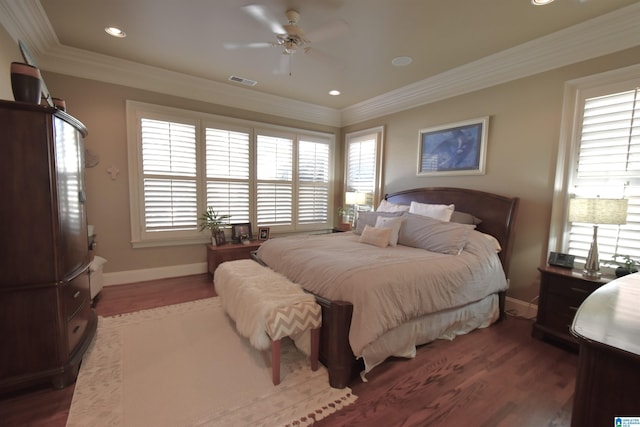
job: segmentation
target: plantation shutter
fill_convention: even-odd
[[[640,97],[637,89],[629,91],[586,99],[584,106],[583,121],[579,153],[574,179],[573,191],[577,197],[627,198],[629,203],[627,218],[627,224],[619,226],[611,225],[599,225],[598,230],[598,247],[601,261],[605,262],[612,259],[613,254],[624,254],[636,259],[640,259]],[[569,251],[581,261],[585,260],[592,240],[593,230],[592,224],[571,223],[569,234]]]
[[[368,194],[367,205],[369,205],[369,209],[373,210],[373,202],[372,198],[376,187],[376,174],[377,144],[376,135],[372,134],[353,139],[348,142],[347,155],[347,161],[346,191],[364,192]],[[359,210],[367,210],[361,206],[360,206]]]
[[[257,221],[259,225],[289,225],[293,223],[293,139],[264,135],[257,135]]]
[[[150,231],[193,230],[197,228],[196,152],[196,134],[194,125],[165,121],[146,119],[142,118],[141,123],[141,131],[145,230]]]
[[[206,128],[206,150],[207,206],[211,206],[217,212],[222,215],[231,215],[230,222],[235,223],[245,223],[250,221],[250,196],[249,192],[250,186],[249,182],[250,174],[250,134],[246,132],[211,128]]]
[[[330,148],[328,142],[315,142],[302,139],[298,145],[298,224],[327,223],[329,220],[329,162]]]

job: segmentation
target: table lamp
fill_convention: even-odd
[[[601,276],[599,265],[599,259],[597,243],[597,235],[598,225],[605,224],[613,224],[620,225],[626,223],[628,199],[581,198],[571,198],[569,208],[569,222],[589,223],[593,224],[593,237],[583,271],[583,276],[596,278]]]
[[[362,192],[345,192],[345,204],[352,206],[352,227],[355,227],[356,216],[357,206],[362,205],[366,203],[366,193]]]

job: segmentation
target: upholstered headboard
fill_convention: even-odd
[[[385,199],[392,203],[409,205],[411,201],[434,204],[454,204],[456,211],[468,213],[483,221],[477,226],[477,230],[494,236],[500,243],[502,250],[499,255],[506,275],[508,276],[509,261],[513,245],[513,230],[519,201],[518,197],[507,197],[495,194],[475,190],[445,187],[433,187],[429,188],[421,188],[402,191],[385,195]]]

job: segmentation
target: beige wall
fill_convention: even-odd
[[[17,42],[14,41],[2,26],[0,26],[0,99],[7,100],[14,100],[13,94],[11,89],[10,72],[10,66],[11,62],[23,62],[23,60]]]
[[[528,302],[537,295],[538,285],[537,267],[545,260],[563,96],[564,83],[572,79],[634,64],[640,56],[640,47],[615,54],[494,87],[344,128],[341,133],[382,125],[386,126],[384,169],[384,192],[391,192],[403,189],[427,186],[459,186],[520,197],[521,202],[515,230],[516,237],[510,271],[511,287],[508,296]],[[90,131],[85,145],[100,155],[100,165],[86,171],[89,199],[88,203],[90,222],[95,225],[98,238],[97,254],[109,259],[104,272],[115,272],[205,262],[205,254],[202,245],[165,248],[131,249],[130,239],[125,110],[125,100],[129,99],[290,126],[333,132],[337,129],[260,114],[88,80],[45,72],[43,75],[52,94],[67,100],[68,112],[82,121]],[[419,177],[415,174],[419,129],[488,115],[490,118],[486,174],[482,176]],[[9,62],[20,59],[19,49],[0,27],[0,57],[7,66],[0,67],[0,97],[12,99],[9,78]],[[121,171],[113,181],[106,169],[113,166]],[[336,171],[342,173],[340,157]],[[342,155],[340,143],[337,152]]]
[[[341,129],[346,132],[382,125],[386,126],[385,153],[384,192],[392,192],[404,189],[433,186],[447,186],[477,189],[520,198],[520,205],[515,229],[516,237],[510,268],[511,286],[507,296],[529,302],[538,294],[537,267],[547,260],[547,243],[562,111],[564,83],[573,79],[635,64],[640,56],[640,47],[615,54],[541,74],[377,119]],[[486,174],[481,176],[422,177],[416,176],[419,130],[435,126],[490,115]]]
[[[133,249],[130,244],[131,238],[128,177],[125,100],[131,100],[269,123],[335,133],[339,129],[253,113],[212,104],[169,96],[100,82],[44,72],[43,76],[53,96],[65,99],[68,112],[83,122],[90,132],[85,140],[86,147],[100,155],[100,165],[86,170],[89,222],[95,226],[98,244],[96,253],[109,261],[103,268],[106,273],[206,262],[206,252],[203,245],[195,245]],[[114,180],[108,172],[109,167],[120,171]]]

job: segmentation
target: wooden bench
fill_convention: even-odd
[[[313,371],[317,370],[321,319],[321,309],[313,296],[305,292],[301,286],[290,281],[282,275],[252,260],[238,260],[225,262],[219,265],[214,274],[214,283],[216,291],[226,312],[235,323],[239,334],[249,339],[252,346],[259,350],[264,351],[271,347],[272,361],[272,377],[274,385],[280,384],[280,361],[281,339],[287,337],[296,338],[310,330],[310,364]]]

